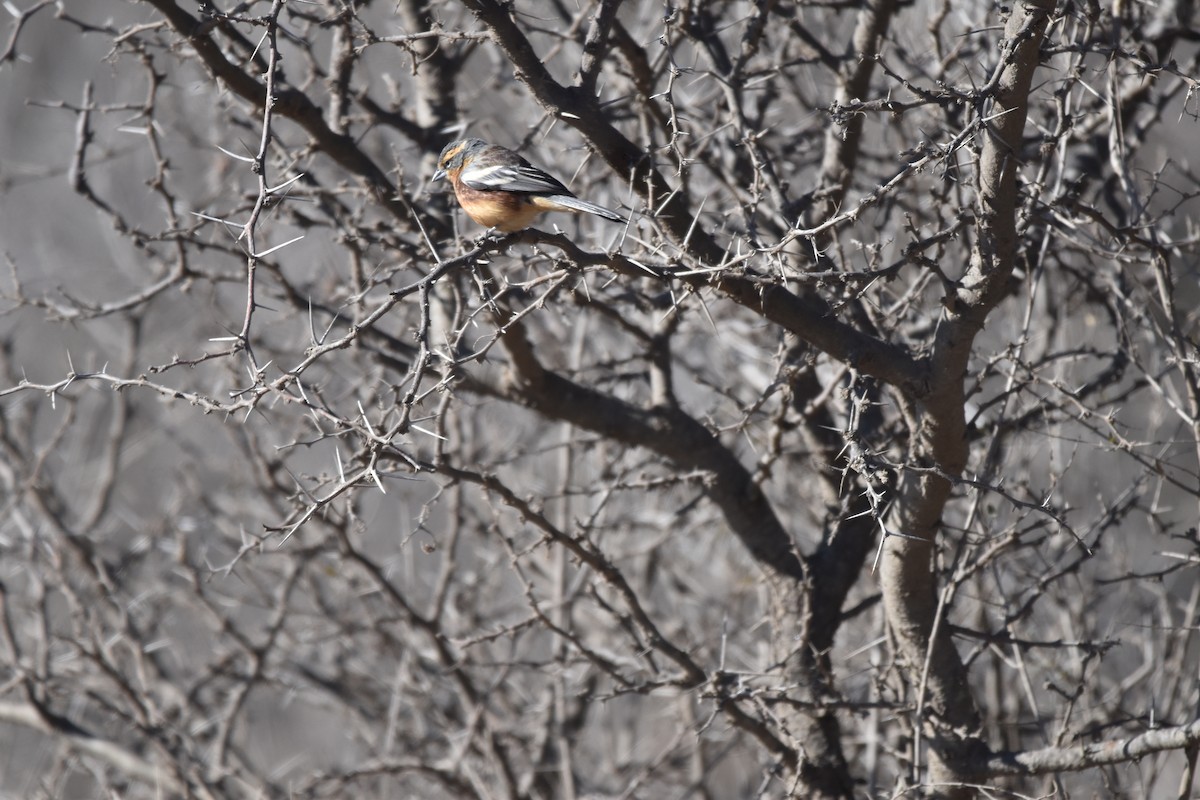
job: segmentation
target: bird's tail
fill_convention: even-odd
[[[604,207],[585,201],[573,196],[565,195],[553,195],[546,197],[546,199],[567,209],[580,212],[589,213],[616,222],[623,223],[628,222],[626,218]]]

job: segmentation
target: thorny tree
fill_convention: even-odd
[[[1191,3],[710,2],[262,1],[13,2],[1,67],[7,101],[29,104],[5,118],[4,231],[10,266],[3,340],[0,711],[8,751],[3,790],[24,796],[233,797],[1188,797],[1199,791],[1200,403],[1194,173],[1197,55]],[[627,211],[629,225],[552,215],[538,231],[485,238],[429,180],[440,147],[467,132],[520,150],[588,199]]]

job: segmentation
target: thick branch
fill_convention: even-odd
[[[860,9],[852,41],[852,54],[855,58],[839,77],[839,83],[833,106],[835,112],[840,112],[842,106],[867,99],[876,62],[875,55],[881,52],[881,44],[895,9],[895,0],[873,0]],[[836,118],[826,131],[819,184],[831,190],[821,205],[820,219],[829,218],[840,208],[847,188],[856,168],[865,118],[863,114],[850,114],[843,124]]]
[[[410,207],[384,172],[357,144],[353,136],[336,132],[327,124],[322,110],[303,90],[284,86],[278,91],[273,112],[296,122],[312,137],[317,148],[350,172],[365,179],[372,190],[376,200],[398,219],[410,217]],[[261,110],[265,97],[261,82],[242,68],[230,62],[210,33],[212,29],[183,9],[173,0],[146,0],[165,17],[173,29],[186,39],[209,71],[235,94]]]
[[[749,471],[714,434],[682,410],[675,408],[642,409],[541,368],[539,384],[517,384],[514,399],[552,419],[564,421],[622,443],[646,447],[671,461],[680,470],[702,470],[712,475],[707,487],[708,498],[718,506],[734,533],[754,558],[768,570],[796,578],[804,578],[804,568],[792,545],[792,540]],[[505,339],[515,336],[516,331],[510,331]]]
[[[677,272],[671,269],[653,269],[616,254],[587,252],[563,235],[551,235],[536,231],[527,231],[520,240],[555,245],[579,266],[603,266],[632,278],[643,278],[648,273],[664,280],[679,279],[698,291],[713,286],[726,297],[797,336],[836,360],[911,394],[922,394],[928,390],[929,376],[926,363],[917,360],[907,348],[877,338],[837,318],[831,309],[814,298],[797,295],[776,284],[732,271],[712,273]]]
[[[1038,775],[1069,771],[1079,771],[1107,765],[1134,762],[1146,756],[1169,750],[1179,750],[1200,745],[1200,718],[1187,725],[1153,730],[1131,737],[1060,748],[1053,747],[1030,751],[993,753],[973,765],[978,774],[992,777]]]
[[[27,727],[61,740],[78,752],[103,760],[115,769],[131,779],[157,786],[170,793],[183,794],[185,789],[169,768],[156,766],[116,743],[96,736],[84,730],[69,720],[45,713],[31,704],[0,701],[0,722]]]
[[[509,325],[502,341],[509,354],[514,375],[503,395],[525,405],[550,418],[564,421],[625,444],[645,447],[670,460],[681,471],[695,470],[710,473],[706,494],[722,511],[729,526],[755,559],[768,570],[801,580],[805,572],[789,535],[748,469],[701,423],[677,407],[642,408],[574,382],[538,364],[521,322]]]
[[[1016,192],[1017,153],[1027,114],[1028,95],[1049,13],[1054,7],[1052,0],[1032,0],[1016,4],[1006,27],[988,127],[978,167],[976,248],[935,338],[928,391],[914,396],[913,413],[920,425],[910,458],[919,464],[936,466],[944,475],[957,476],[965,466],[967,455],[964,409],[964,379],[974,340],[992,309],[1000,302],[1011,277],[1016,238]],[[978,729],[978,715],[964,666],[943,625],[936,625],[939,609],[932,552],[951,487],[949,480],[928,471],[909,471],[903,477],[891,527],[904,535],[888,539],[880,568],[885,607],[901,661],[912,686],[923,689],[917,705],[933,713],[931,779],[938,784],[962,784],[975,778],[965,765],[973,762],[982,745],[969,737]]]

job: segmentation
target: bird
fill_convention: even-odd
[[[475,138],[467,138],[448,143],[440,154],[433,182],[449,178],[460,206],[468,216],[478,224],[507,233],[523,230],[531,226],[538,215],[550,211],[583,212],[625,224],[626,218],[604,207],[579,199],[558,180],[510,149]]]

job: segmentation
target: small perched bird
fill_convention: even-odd
[[[610,210],[578,198],[557,179],[531,164],[515,152],[501,146],[489,144],[477,138],[467,138],[450,143],[442,151],[432,181],[450,178],[458,202],[468,216],[478,224],[505,232],[513,232],[528,228],[539,214],[550,211],[585,212],[616,222],[626,222],[625,218]]]

